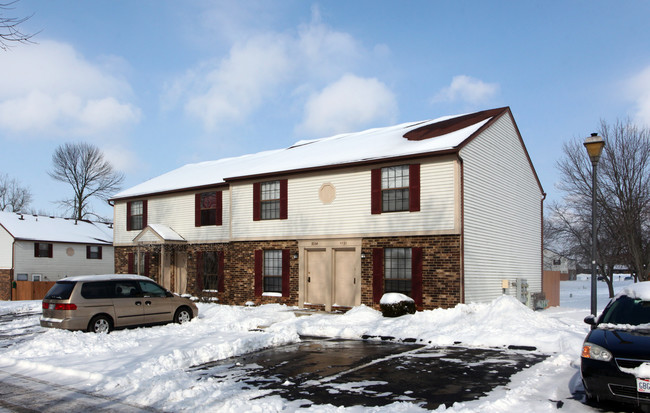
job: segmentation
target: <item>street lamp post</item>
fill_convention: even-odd
[[[592,230],[591,275],[591,312],[595,317],[597,314],[597,286],[596,263],[596,248],[597,244],[596,225],[596,221],[597,167],[605,142],[603,138],[597,135],[597,133],[592,133],[590,137],[586,138],[584,143],[592,164],[592,214],[591,218]]]

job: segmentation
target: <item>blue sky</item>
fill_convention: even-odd
[[[25,32],[38,32],[32,45],[18,45],[0,55],[0,174],[8,174],[32,190],[34,209],[51,214],[63,215],[56,203],[71,191],[48,176],[53,150],[63,142],[86,141],[96,144],[125,176],[124,189],[191,162],[210,160],[287,146],[298,140],[504,106],[510,106],[549,201],[558,199],[556,163],[564,141],[585,137],[597,130],[600,120],[631,119],[641,125],[650,125],[650,1],[394,1],[314,2],[293,0],[279,1],[78,1],[20,0],[5,16],[33,16],[20,27]],[[103,216],[112,216],[111,206],[96,200],[92,208]]]

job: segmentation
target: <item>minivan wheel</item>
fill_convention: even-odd
[[[112,329],[112,323],[111,319],[107,316],[103,315],[99,315],[92,318],[88,326],[88,332],[101,333],[108,334]]]
[[[188,322],[192,319],[192,315],[191,310],[190,310],[186,307],[180,307],[176,312],[174,318],[174,322],[180,324],[182,324]]]

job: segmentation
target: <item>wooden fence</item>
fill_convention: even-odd
[[[43,299],[49,290],[56,282],[40,281],[14,281],[16,287],[12,289],[12,300],[39,300]]]
[[[551,307],[560,305],[560,281],[562,276],[560,271],[543,271],[542,285],[542,289],[545,294],[548,301],[548,305]]]

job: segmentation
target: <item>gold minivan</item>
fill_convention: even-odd
[[[58,281],[48,292],[43,300],[42,307],[43,314],[40,320],[41,327],[46,327],[102,333],[107,333],[117,328],[162,324],[171,322],[184,323],[199,315],[197,306],[187,298],[181,297],[170,292],[154,282],[150,278],[138,275],[126,274],[109,274],[69,277]]]

